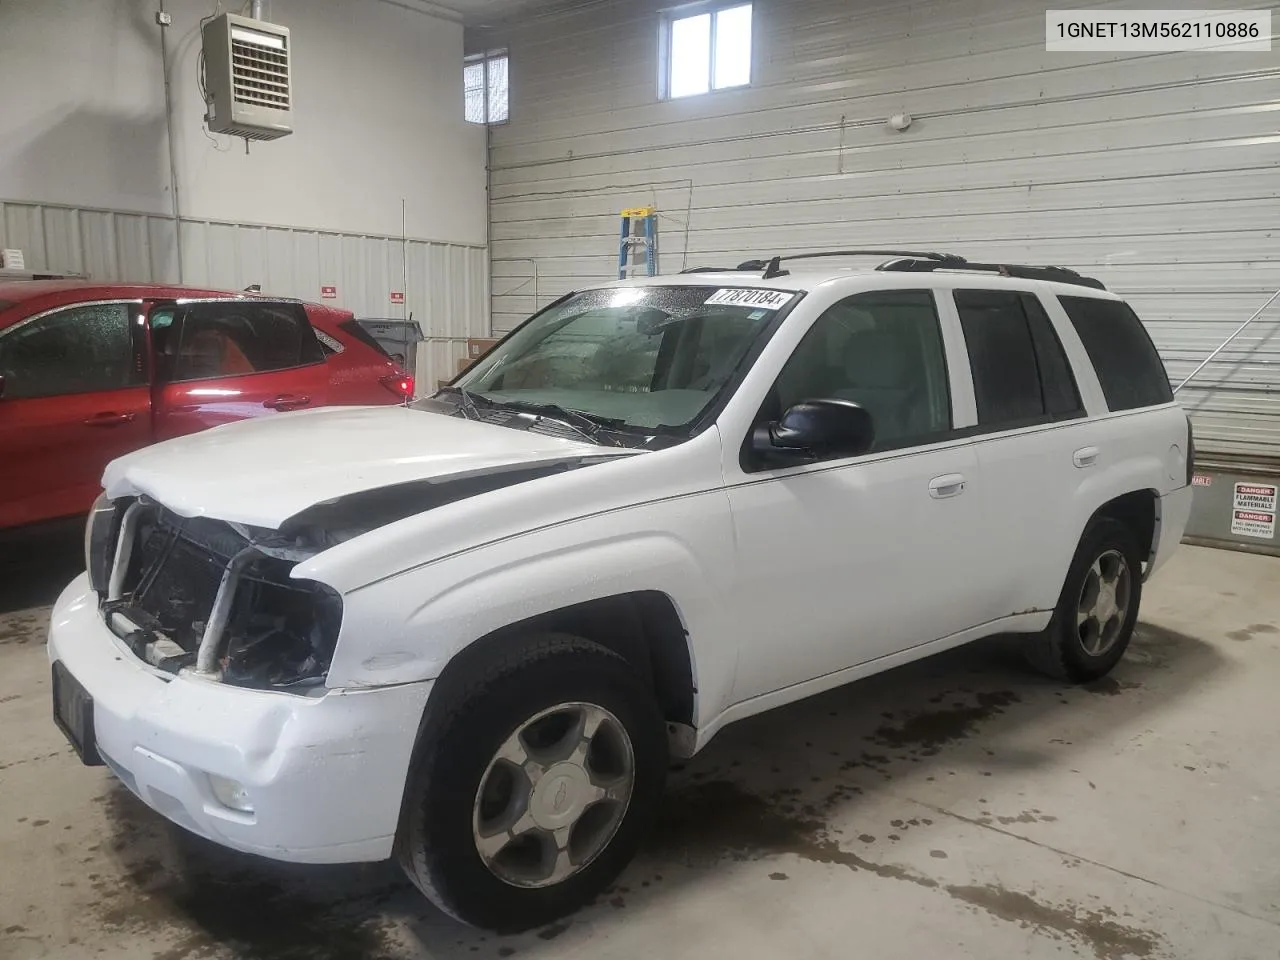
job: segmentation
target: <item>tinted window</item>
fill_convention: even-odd
[[[965,338],[973,378],[979,426],[988,427],[1005,426],[1036,421],[1046,415],[1031,332],[1017,295],[1004,291],[956,290],[954,294]]]
[[[151,325],[154,346],[164,379],[174,382],[243,375],[291,368],[322,361],[324,353],[301,308],[291,304],[266,304],[245,302],[191,304],[153,312]]]
[[[1082,413],[1078,392],[1063,349],[1042,306],[1034,296],[1013,291],[961,290],[953,291],[966,342],[974,384],[979,426],[993,429],[1013,427]]]
[[[945,434],[951,428],[950,397],[944,351],[933,297],[929,291],[882,291],[855,295],[827,309],[811,327],[779,375],[766,417],[773,420],[792,404],[812,398],[836,398],[857,401],[872,415],[876,435],[873,450],[893,449]]]
[[[369,347],[384,357],[389,356],[387,352],[373,335],[356,320],[350,320],[339,323],[339,328],[345,333]]]
[[[1045,405],[1047,413],[1058,418],[1069,416],[1083,416],[1084,412],[1073,373],[1060,340],[1038,297],[1026,293],[1018,295],[1031,331],[1040,374]]]
[[[117,389],[141,382],[142,378],[135,362],[128,321],[128,306],[123,303],[73,307],[12,328],[0,336],[0,374],[5,377],[4,398],[31,398]]]
[[[1059,300],[1070,318],[1095,368],[1109,409],[1115,411],[1167,403],[1173,398],[1164,366],[1147,332],[1132,309],[1123,302],[1094,298],[1061,296]]]

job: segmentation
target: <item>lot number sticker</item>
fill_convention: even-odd
[[[1234,496],[1231,529],[1232,534],[1265,539],[1273,539],[1275,535],[1275,527],[1277,496],[1277,486],[1268,484],[1236,483],[1234,487]]]
[[[725,288],[716,290],[704,303],[704,305],[727,305],[748,307],[769,310],[778,310],[793,298],[793,293],[756,289],[731,289]]]

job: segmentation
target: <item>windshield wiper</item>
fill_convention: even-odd
[[[459,408],[468,419],[481,420],[477,399],[487,408],[505,407],[560,421],[571,427],[581,436],[593,443],[606,443],[613,446],[623,446],[616,438],[599,436],[601,428],[620,428],[626,423],[622,418],[609,418],[563,407],[558,404],[519,400],[499,400],[480,394],[474,394],[460,386],[448,385],[440,388],[439,392],[455,394],[459,399]]]
[[[461,401],[459,407],[468,419],[480,420],[481,416],[472,394],[461,386],[448,385],[440,388],[439,392],[455,393]]]
[[[609,418],[573,409],[563,407],[558,404],[519,400],[495,400],[491,398],[484,398],[496,406],[514,409],[558,420],[574,428],[581,435],[593,443],[600,443],[606,440],[610,446],[622,446],[616,438],[600,436],[601,428],[615,428],[624,425],[625,419]]]

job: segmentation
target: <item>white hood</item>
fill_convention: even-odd
[[[235,423],[154,445],[116,460],[107,466],[102,482],[109,497],[146,494],[181,516],[202,516],[272,528],[309,506],[349,494],[405,482],[583,455],[629,454],[633,451],[556,438],[398,406],[394,407],[338,407],[270,416]]]

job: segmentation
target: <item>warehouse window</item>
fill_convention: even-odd
[[[506,50],[497,50],[464,58],[464,84],[465,118],[469,123],[500,123],[508,120],[508,56]]]
[[[662,71],[660,79],[661,95],[666,98],[680,98],[749,84],[751,80],[752,40],[752,4],[702,5],[683,7],[665,17],[660,42]]]

